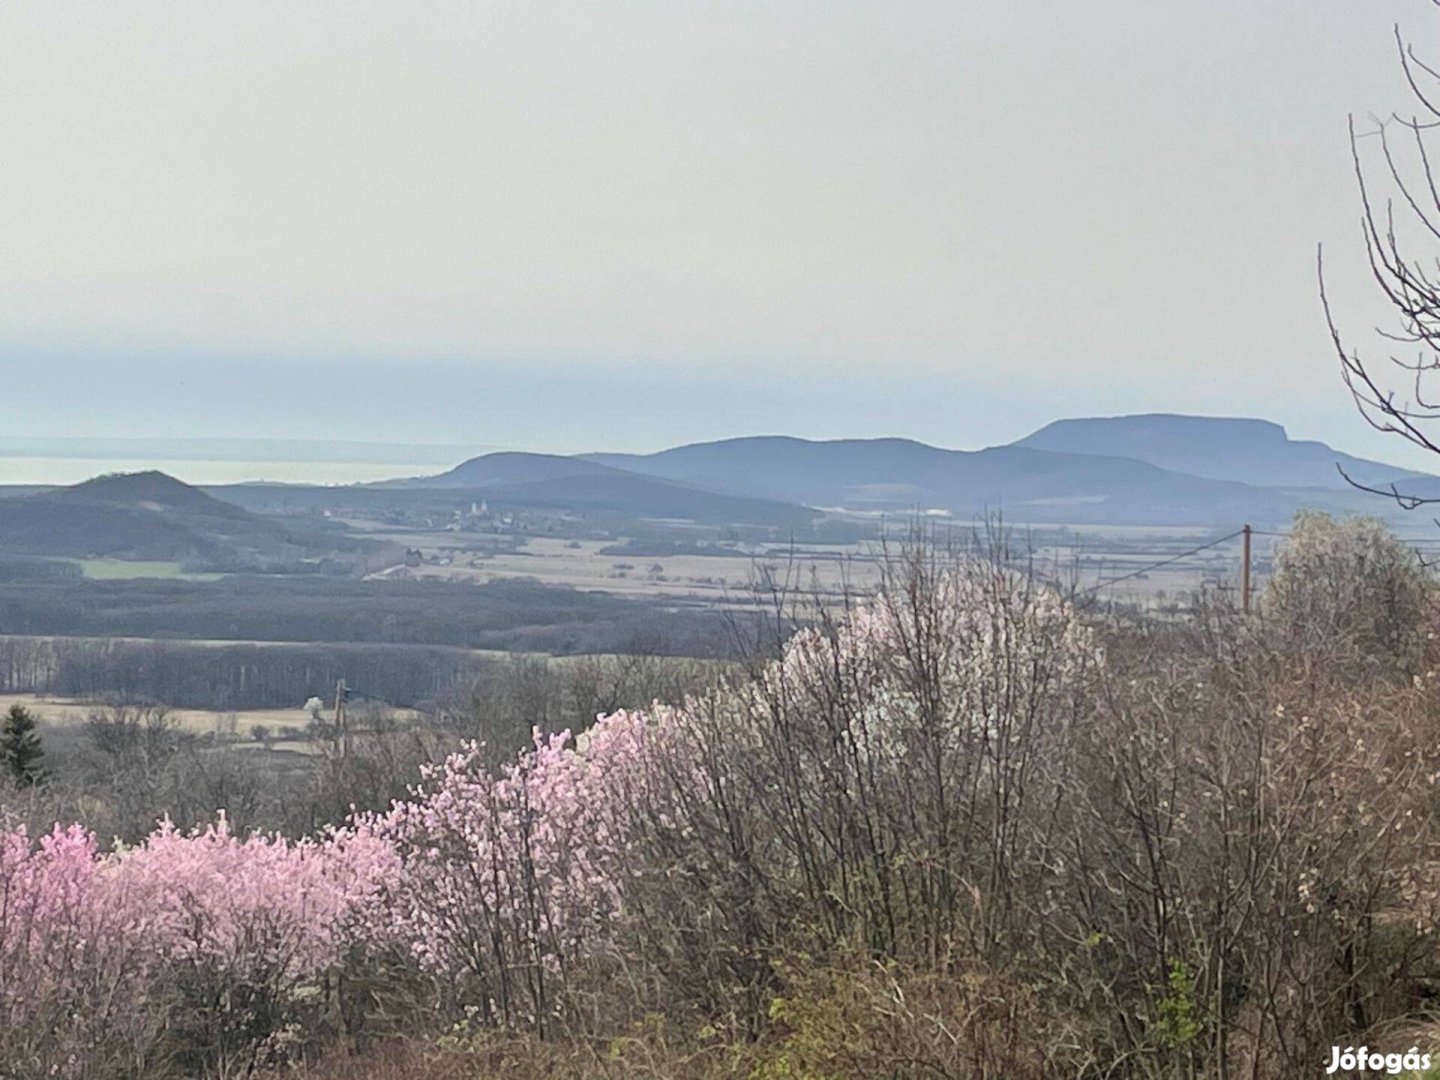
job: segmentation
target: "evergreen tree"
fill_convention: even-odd
[[[0,768],[22,787],[32,785],[40,778],[41,772],[38,762],[43,753],[34,715],[17,702],[7,712],[0,727]]]

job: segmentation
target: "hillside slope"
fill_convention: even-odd
[[[480,489],[582,476],[608,476],[623,475],[622,470],[577,458],[550,454],[505,451],[487,454],[467,460],[444,473],[382,482],[369,486],[404,489],[431,488]]]
[[[1063,419],[1050,424],[1011,445],[1054,452],[1125,457],[1144,461],[1162,468],[1201,477],[1277,487],[1350,488],[1339,469],[1358,482],[1377,487],[1395,483],[1434,481],[1432,477],[1337,451],[1322,442],[1290,439],[1283,426],[1266,420],[1169,414],[1141,414],[1124,416]]]
[[[140,560],[243,562],[300,557],[305,548],[283,525],[222,501],[160,472],[110,475],[21,498],[0,500],[0,552],[69,557],[110,557]]]
[[[408,490],[481,491],[492,505],[538,506],[712,523],[738,522],[778,526],[795,526],[815,519],[816,512],[787,500],[721,493],[577,457],[503,451],[474,458],[438,476],[386,482],[383,487]]]
[[[1343,492],[1305,494],[1185,474],[1130,458],[1040,450],[1023,446],[1000,446],[978,451],[947,450],[904,439],[810,441],[790,437],[764,436],[688,445],[649,455],[587,455],[585,460],[726,492],[849,510],[899,512],[938,509],[965,517],[999,509],[1016,520],[1156,524],[1286,520],[1301,504],[1342,510],[1351,496]]]
[[[805,525],[819,516],[816,510],[784,501],[722,494],[653,478],[616,471],[614,475],[572,476],[495,488],[492,497],[498,505],[543,506],[616,513],[652,518],[676,519],[708,524],[742,523],[783,527]]]

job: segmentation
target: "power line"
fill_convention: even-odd
[[[1245,535],[1283,538],[1293,535],[1293,530],[1259,530],[1247,526],[1231,533],[1180,553],[1138,568],[1130,572],[1098,582],[1090,587],[1077,590],[1075,595],[1090,595],[1106,587],[1133,579],[1154,570],[1177,562]],[[1394,537],[1397,541],[1414,546],[1423,545],[1440,545],[1440,536],[1431,535],[1422,537]],[[1242,576],[1249,572],[1248,538],[1242,569]]]
[[[1133,579],[1156,569],[1172,564],[1228,542],[1244,535],[1248,529],[1243,528],[1185,551],[1146,565],[1124,574],[1098,582],[1086,588],[1076,590],[1075,595],[1089,595],[1109,586]],[[1419,537],[1394,537],[1397,541],[1411,545],[1440,545],[1440,535]],[[1274,530],[1249,529],[1250,535],[1278,538],[1286,538],[1294,534],[1292,529]]]
[[[1394,539],[1401,543],[1409,545],[1440,545],[1440,537],[1435,535],[1410,537],[1395,535]],[[1286,538],[1293,535],[1293,530],[1284,530],[1278,531],[1253,529],[1253,535],[1280,538]]]
[[[1192,556],[1206,550],[1240,537],[1245,530],[1241,529],[1189,550],[1152,564],[1140,568],[1124,575],[1102,581],[1088,588],[1077,591],[1082,595],[1088,595],[1101,589],[1139,576],[1159,568]]]

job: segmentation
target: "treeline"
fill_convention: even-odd
[[[100,835],[137,843],[164,817],[183,830],[207,824],[221,807],[234,828],[270,830],[295,838],[344,820],[355,810],[382,811],[407,793],[426,764],[437,762],[471,741],[485,746],[488,760],[505,761],[532,745],[535,732],[584,731],[598,715],[698,693],[722,670],[713,662],[653,656],[590,656],[572,657],[443,655],[445,651],[363,647],[324,649],[269,647],[261,662],[310,664],[318,679],[330,678],[321,666],[328,655],[351,683],[368,690],[381,683],[386,664],[409,662],[413,651],[438,654],[455,668],[434,712],[410,718],[372,700],[352,700],[348,709],[351,737],[341,755],[328,709],[308,723],[299,707],[305,699],[300,686],[270,707],[295,707],[295,730],[284,732],[261,726],[223,732],[186,730],[150,690],[167,684],[143,684],[126,699],[109,691],[78,720],[39,724],[41,784],[24,788],[9,786],[0,736],[0,829],[17,815],[42,833],[57,819],[81,818]],[[124,665],[128,659],[154,672],[174,663],[221,666],[230,648],[91,642],[92,653],[71,658]],[[164,663],[150,666],[144,653],[154,649]],[[269,686],[287,669],[275,667]],[[232,651],[237,658],[249,653],[246,646]],[[374,683],[354,682],[367,674]]]
[[[724,619],[711,609],[670,610],[651,602],[512,579],[475,585],[440,582],[371,582],[311,577],[238,576],[207,582],[160,579],[0,583],[0,632],[17,635],[204,639],[246,641],[391,643],[563,654],[623,652],[661,648],[673,655],[714,656],[726,651],[730,633]]]
[[[533,725],[548,729],[562,722],[588,724],[598,712],[654,699],[643,694],[680,693],[695,687],[707,665],[661,655],[582,656],[551,661],[540,655],[496,656],[447,647],[349,644],[217,644],[109,639],[0,637],[0,693],[30,693],[87,700],[222,711],[298,707],[314,694],[328,701],[337,681],[343,679],[359,699],[373,704],[445,712],[455,719],[477,711],[493,716],[507,708],[517,715],[504,726],[528,733]],[[475,737],[490,737],[488,732],[471,726]]]
[[[0,558],[0,583],[54,582],[79,581],[83,576],[80,566],[72,562],[36,557],[2,554]]]
[[[391,705],[410,707],[440,698],[479,672],[483,658],[469,651],[443,647],[327,644],[311,645],[216,644],[76,638],[27,639],[0,639],[0,692],[37,693],[94,700],[161,703],[174,707],[220,710],[297,707],[313,694],[326,697],[339,679]]]

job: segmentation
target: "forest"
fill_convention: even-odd
[[[381,583],[314,576],[232,575],[211,582],[165,579],[75,580],[63,577],[0,584],[0,623],[11,636],[125,637],[244,641],[382,643],[558,653],[593,653],[625,650],[638,639],[661,641],[676,655],[711,655],[726,648],[727,628],[713,610],[686,609],[515,578],[477,585],[406,581]]]
[[[258,813],[222,790],[207,809],[186,780],[186,813],[166,816],[177,789],[158,782],[181,756],[160,718],[124,711],[93,717],[81,756],[110,755],[104,766],[55,776],[12,769],[0,846],[0,1051],[6,1077],[494,1077],[1290,1077],[1316,1074],[1338,1046],[1435,1050],[1434,996],[1439,986],[1440,684],[1435,575],[1378,521],[1306,514],[1277,553],[1272,578],[1248,615],[1223,591],[1198,596],[1185,618],[1156,621],[1122,609],[1083,605],[1020,569],[1002,536],[956,550],[919,541],[893,553],[873,603],[798,611],[740,662],[676,676],[674,665],[630,668],[623,691],[537,712],[516,671],[483,689],[463,730],[400,730],[318,763],[306,785]],[[618,687],[618,669],[595,669],[590,684]],[[108,795],[101,777],[132,769]]]

